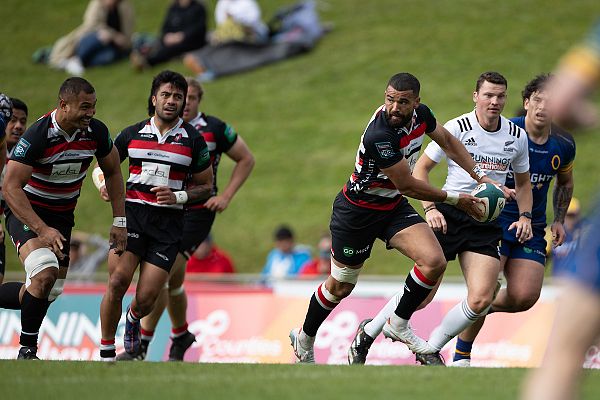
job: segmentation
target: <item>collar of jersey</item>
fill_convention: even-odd
[[[207,123],[205,119],[205,114],[201,112],[193,119],[195,120],[190,121],[190,123],[199,124],[199,125],[204,127],[207,126]]]
[[[183,122],[184,121],[180,118],[179,117],[177,124],[163,134],[161,134],[159,130],[155,124],[155,117],[151,117],[150,121],[151,131],[155,136],[157,136],[159,144],[160,143],[164,143],[167,138],[175,133],[181,126]]]
[[[81,129],[78,128],[72,135],[70,135],[60,127],[60,126],[56,120],[56,114],[57,110],[55,109],[51,114],[51,118],[52,124],[60,135],[61,135],[69,142],[70,142],[74,141],[76,137],[81,130]],[[87,128],[88,132],[91,132],[91,128],[89,127]]]

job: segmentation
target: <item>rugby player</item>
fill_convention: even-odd
[[[386,328],[390,333],[406,344],[414,352],[426,351],[429,347],[425,341],[414,334],[408,322],[414,312],[435,286],[447,266],[442,251],[432,231],[408,202],[405,196],[451,204],[472,215],[482,215],[477,206],[479,200],[468,194],[441,190],[413,177],[411,173],[426,133],[476,182],[491,181],[476,165],[464,146],[437,122],[429,108],[419,101],[420,82],[410,73],[400,73],[393,76],[385,87],[385,103],[376,110],[362,135],[357,153],[354,172],[334,202],[330,228],[332,236],[331,274],[312,295],[304,323],[300,329],[293,329],[289,335],[298,362],[314,363],[314,341],[319,327],[341,300],[349,295],[356,283],[363,264],[369,258],[375,238],[385,241],[388,249],[396,249],[416,262],[405,282],[405,290]]]
[[[58,107],[41,118],[26,131],[15,146],[7,166],[3,189],[4,196],[8,207],[6,211],[6,226],[26,271],[26,282],[18,293],[13,293],[13,303],[20,303],[21,315],[21,327],[19,359],[37,359],[37,343],[39,329],[50,304],[62,293],[69,263],[69,250],[71,230],[74,225],[74,212],[87,169],[95,156],[105,175],[114,218],[110,233],[111,255],[117,258],[126,249],[127,233],[123,220],[125,215],[123,181],[119,165],[118,155],[106,126],[95,118],[96,94],[92,85],[83,78],[73,77],[64,81],[59,90]]]
[[[126,186],[126,209],[128,236],[127,249],[121,257],[109,253],[109,278],[107,290],[103,298],[100,311],[102,335],[99,355],[104,362],[116,359],[115,334],[120,318],[123,297],[139,264],[140,272],[135,295],[127,310],[124,343],[125,350],[132,355],[140,351],[140,319],[151,311],[160,292],[168,281],[169,273],[177,255],[183,233],[183,210],[184,204],[209,198],[212,188],[213,176],[207,144],[197,130],[180,118],[184,109],[188,85],[184,77],[173,71],[162,71],[153,80],[148,103],[148,112],[151,117],[126,128],[116,137],[115,143],[121,162],[129,157],[129,175]]]

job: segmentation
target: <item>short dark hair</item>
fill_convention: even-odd
[[[285,225],[281,225],[283,226],[280,226],[275,230],[274,235],[275,240],[280,240],[293,239],[294,236],[292,231],[291,228]]]
[[[92,84],[83,78],[79,77],[70,77],[63,82],[59,90],[59,99],[65,100],[69,97],[73,96],[76,97],[79,93],[83,92],[87,94],[92,94],[96,92]]]
[[[398,91],[406,91],[411,90],[414,94],[418,96],[420,91],[420,84],[417,78],[413,75],[409,73],[404,72],[393,75],[388,82],[388,86],[390,86],[394,89]]]
[[[508,84],[506,78],[498,72],[489,71],[481,74],[476,82],[476,86],[475,90],[477,93],[485,81],[495,84],[503,85],[508,88]]]
[[[17,109],[23,111],[28,117],[28,108],[26,104],[21,100],[17,98],[11,98],[12,106],[13,109]]]
[[[152,102],[152,97],[156,95],[160,86],[167,83],[170,84],[183,91],[184,102],[181,111],[182,114],[185,107],[185,100],[187,93],[188,84],[184,76],[176,72],[168,70],[164,70],[154,77],[151,88],[150,95],[148,99],[148,115],[153,116],[155,112],[155,107]]]
[[[531,81],[527,83],[522,93],[522,97],[523,101],[526,99],[530,99],[531,95],[536,92],[543,90],[552,77],[552,75],[548,73],[545,73],[535,76]]]

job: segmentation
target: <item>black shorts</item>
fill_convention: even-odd
[[[391,238],[400,231],[415,224],[424,222],[423,218],[419,215],[405,198],[391,211],[382,211],[364,208],[354,205],[347,200],[344,194],[340,192],[334,200],[330,228],[332,236],[332,254],[334,259],[346,265],[352,266],[360,264],[369,258],[375,239],[378,238],[386,242],[386,247]]]
[[[63,244],[63,248],[62,252],[65,256],[62,260],[58,259],[59,267],[68,267],[69,263],[70,241],[72,229],[74,225],[74,213],[61,213],[51,212],[37,207],[33,207],[34,212],[40,217],[45,224],[59,231],[64,236],[66,240]],[[8,209],[6,211],[6,228],[16,249],[18,254],[22,245],[31,239],[38,237],[28,226],[24,224]]]
[[[434,232],[441,246],[447,261],[454,260],[458,254],[468,251],[490,256],[499,259],[499,243],[503,234],[502,229],[497,221],[482,223],[477,221],[464,212],[451,205],[441,203],[437,203],[435,207],[443,214],[447,224],[447,230],[446,235],[439,231]]]
[[[138,204],[126,201],[127,235],[127,250],[141,257],[141,260],[155,265],[169,272],[176,258],[179,248],[183,230],[183,210],[177,210],[161,208],[155,206]]]
[[[192,209],[185,211],[184,216],[183,235],[179,249],[179,252],[183,254],[187,260],[196,249],[207,237],[212,227],[215,217],[215,212],[208,209]]]

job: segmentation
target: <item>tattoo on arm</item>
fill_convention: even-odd
[[[563,223],[566,215],[567,210],[573,194],[573,188],[571,187],[557,185],[553,193],[553,198],[554,220],[558,222]]]

